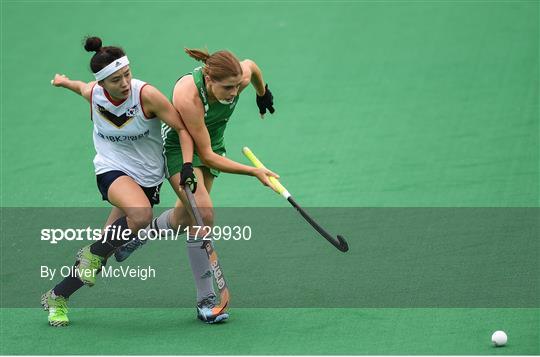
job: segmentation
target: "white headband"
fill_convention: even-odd
[[[100,81],[106,78],[110,75],[122,68],[127,66],[129,63],[127,56],[124,56],[120,58],[115,60],[102,69],[96,73],[94,74],[96,81]]]

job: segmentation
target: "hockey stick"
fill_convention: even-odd
[[[340,234],[335,238],[326,231],[295,201],[285,187],[274,177],[268,177],[274,187],[302,216],[315,230],[329,242],[342,252],[347,252],[349,248],[345,239]],[[248,147],[244,147],[242,151],[247,158],[255,165],[253,166],[260,168],[265,166],[262,163],[253,153]]]
[[[214,278],[219,290],[220,296],[220,303],[212,309],[212,314],[217,316],[224,312],[228,306],[230,297],[228,287],[222,272],[221,266],[220,266],[217,255],[210,240],[204,240],[202,248],[206,251],[213,273]],[[197,225],[201,228],[205,226],[193,195],[189,187],[184,187],[184,191],[186,194],[189,204]]]

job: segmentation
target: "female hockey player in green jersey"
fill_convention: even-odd
[[[221,171],[231,173],[256,176],[264,185],[272,187],[267,176],[280,177],[266,168],[256,168],[238,163],[225,157],[224,132],[238,102],[240,93],[251,83],[256,92],[256,101],[262,118],[267,112],[274,113],[273,97],[256,63],[247,59],[240,62],[230,51],[218,51],[210,55],[207,51],[187,49],[184,51],[191,57],[205,64],[182,77],[175,84],[172,100],[173,104],[180,114],[195,144],[195,152],[192,163],[185,163],[181,166],[182,151],[178,143],[177,133],[165,124],[162,128],[167,175],[171,185],[179,198],[174,209],[166,211],[153,221],[153,229],[176,229],[180,226],[188,226],[191,222],[182,188],[194,171],[197,181],[195,190],[195,198],[206,226],[213,226],[213,205],[210,195],[214,180]],[[198,318],[207,323],[218,322],[228,318],[228,312],[212,313],[212,309],[216,304],[216,295],[213,288],[212,271],[205,250],[200,248],[204,242],[190,233],[187,240],[187,249],[197,290],[197,304]],[[145,241],[135,240],[120,248],[116,253],[117,260],[121,261],[125,259]]]

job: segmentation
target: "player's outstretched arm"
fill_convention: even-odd
[[[94,81],[88,83],[80,81],[70,79],[66,76],[62,74],[56,74],[53,80],[51,80],[51,84],[56,87],[61,87],[66,88],[74,92],[79,95],[83,96],[86,100],[90,101],[91,94],[92,88],[96,82]]]

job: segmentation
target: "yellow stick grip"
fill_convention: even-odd
[[[269,180],[273,186],[274,190],[275,190],[280,194],[287,199],[287,198],[291,196],[289,192],[287,190],[277,179],[273,177],[269,177]],[[244,147],[242,150],[243,154],[252,162],[255,167],[260,168],[266,168],[263,164],[248,147]]]

